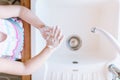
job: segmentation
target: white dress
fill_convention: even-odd
[[[10,18],[8,19],[0,19],[0,31],[6,34],[7,34],[7,39],[4,41],[0,43],[0,57],[7,58],[11,59],[9,60],[14,60],[22,58],[21,57],[21,52],[23,48],[24,40],[24,31],[22,23],[22,21],[17,19],[18,18]]]

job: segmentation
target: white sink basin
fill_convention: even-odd
[[[65,34],[65,39],[61,45],[53,54],[48,60],[46,64],[47,64],[45,71],[47,71],[46,75],[47,79],[48,80],[80,80],[78,78],[66,79],[59,79],[57,78],[60,76],[55,74],[59,74],[60,74],[64,76],[63,74],[69,72],[73,72],[69,74],[74,74],[74,70],[78,73],[83,75],[89,73],[89,76],[93,75],[98,73],[98,76],[102,78],[97,79],[99,78],[97,77],[93,79],[102,80],[107,80],[107,72],[105,72],[105,69],[107,69],[107,64],[112,60],[116,59],[117,53],[117,52],[107,39],[102,35],[98,34],[94,34],[90,31],[92,27],[96,26],[103,29],[107,31],[111,34],[116,38],[118,37],[118,15],[119,1],[117,0],[89,0],[90,4],[85,0],[78,0],[74,1],[62,0],[58,1],[54,0],[37,0],[35,6],[32,7],[36,9],[34,10],[36,13],[40,18],[42,20],[48,25],[60,25],[58,26],[62,29],[64,36]],[[79,36],[82,41],[82,45],[80,49],[75,51],[71,50],[67,45],[67,39],[74,35],[75,35]],[[42,38],[36,37],[36,41],[35,42],[37,47],[34,51],[38,52],[40,47],[39,43],[42,46],[41,49],[44,47],[45,43],[41,44],[41,41],[45,42]],[[82,80],[92,80],[93,78],[89,78],[84,76],[85,78],[80,79]],[[52,74],[53,74],[52,78],[54,79],[51,79],[47,76],[51,75]],[[39,34],[38,31],[34,31],[35,34]],[[55,78],[53,76],[57,75],[58,77]],[[38,36],[40,35],[35,35]],[[45,78],[44,76],[43,79]]]

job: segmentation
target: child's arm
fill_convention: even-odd
[[[38,29],[39,29],[44,39],[46,39],[48,37],[47,33],[51,28],[50,27],[46,27],[46,26],[33,12],[27,8],[22,6],[16,5],[0,5],[0,18],[5,18],[18,17],[30,24],[37,28]]]
[[[36,56],[24,63],[16,61],[7,60],[7,59],[0,58],[0,72],[9,74],[18,75],[27,75],[31,74],[39,68],[40,68],[40,67],[45,61],[52,53],[53,49],[49,48],[50,47],[46,47],[41,51],[43,52],[41,52]]]
[[[41,28],[45,26],[45,25],[32,11],[25,7],[17,5],[0,5],[0,18],[5,18],[18,17],[32,25],[36,27],[37,28]]]
[[[5,73],[17,75],[28,75],[32,73],[38,69],[47,59],[52,53],[56,47],[58,47],[61,42],[63,38],[63,36],[60,30],[56,27],[57,28],[52,28],[52,30],[49,34],[49,38],[46,40],[46,44],[47,43],[45,48],[36,56],[24,63],[15,61],[12,61],[4,59],[1,58],[0,61],[0,72]]]

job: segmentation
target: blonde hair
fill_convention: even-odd
[[[10,5],[11,3],[7,1],[3,0],[0,0],[0,5]]]

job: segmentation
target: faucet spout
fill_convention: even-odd
[[[112,65],[109,65],[108,69],[112,74],[113,75],[113,79],[112,80],[120,79],[120,69],[118,69],[114,64],[110,64]]]
[[[120,44],[117,40],[117,39],[114,38],[111,34],[104,30],[99,28],[93,27],[91,30],[91,32],[96,33],[97,32],[105,36],[112,44],[119,53],[120,53]]]

